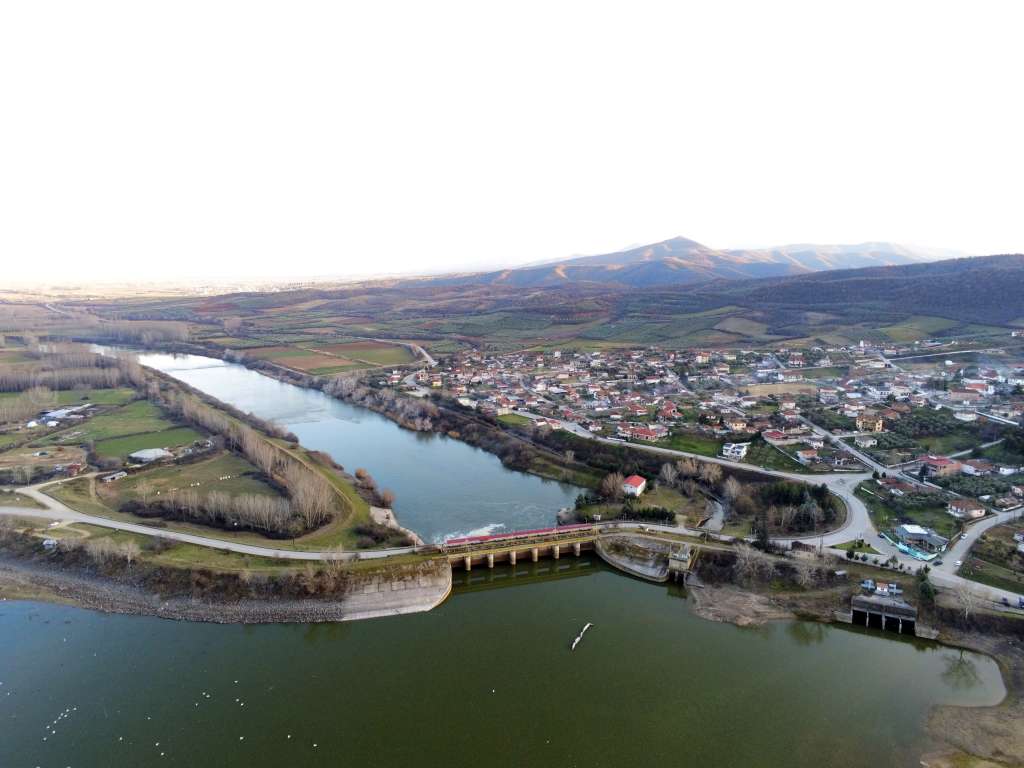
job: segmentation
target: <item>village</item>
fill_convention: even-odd
[[[1024,508],[1024,447],[1019,426],[1024,408],[1024,359],[996,350],[976,351],[958,341],[938,340],[901,345],[878,345],[863,341],[859,345],[809,348],[664,350],[660,349],[542,350],[493,355],[475,351],[457,353],[436,367],[414,373],[394,371],[378,384],[401,387],[413,395],[446,399],[517,429],[566,431],[582,438],[643,445],[793,474],[871,473],[857,490],[881,536],[905,554],[926,563],[935,562],[973,522]],[[972,560],[964,570],[990,571],[994,584],[1018,587],[1024,564],[1024,532],[1013,529],[1013,555],[993,564]]]

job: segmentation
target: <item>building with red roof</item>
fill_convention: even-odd
[[[647,480],[639,475],[632,475],[624,479],[622,486],[623,493],[628,496],[639,497],[646,489]]]

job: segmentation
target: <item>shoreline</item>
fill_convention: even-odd
[[[179,595],[162,596],[154,591],[99,575],[54,568],[0,553],[0,595],[3,599],[50,602],[106,613],[152,616],[169,620],[245,624],[342,622],[426,612],[435,608],[447,599],[452,589],[452,572],[446,561],[432,560],[413,570],[403,569],[391,573],[375,572],[359,576],[352,588],[336,598],[245,598],[234,600],[221,600]]]

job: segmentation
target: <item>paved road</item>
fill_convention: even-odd
[[[344,560],[373,559],[417,552],[417,547],[395,548],[360,552],[316,551],[300,551],[252,545],[210,537],[201,536],[126,522],[75,511],[60,501],[45,494],[40,490],[54,482],[18,489],[18,491],[42,504],[46,508],[0,506],[0,515],[39,518],[84,523],[117,530],[256,556],[294,560],[326,560],[337,559]]]
[[[827,547],[842,543],[858,537],[864,532],[877,535],[865,504],[853,494],[859,483],[872,476],[867,473],[854,473],[802,474],[768,469],[727,459],[637,443],[629,443],[629,447],[669,456],[692,458],[733,468],[797,482],[819,485],[824,484],[847,505],[848,514],[842,526],[822,536],[781,538],[775,540],[787,546],[796,540],[820,542]],[[606,438],[594,437],[603,442],[620,445],[624,443]]]
[[[57,481],[17,489],[42,504],[46,509],[0,506],[0,515],[40,518],[83,523],[149,536],[256,556],[303,561],[377,559],[432,550],[432,547],[406,547],[362,552],[316,551],[298,551],[253,545],[136,524],[78,512],[42,492],[42,488],[64,481]],[[772,539],[779,545],[789,546],[795,541],[818,543],[827,548],[860,537],[880,552],[880,561],[894,556],[913,573],[922,563],[899,552],[890,544],[879,537],[863,502],[853,494],[857,485],[869,476],[865,473],[848,474],[806,475],[758,468],[724,459],[632,443],[632,447],[672,456],[684,456],[805,483],[823,483],[846,503],[849,512],[842,527],[820,536]],[[942,557],[943,565],[932,566],[932,581],[939,586],[955,589],[965,584],[980,598],[997,604],[1005,596],[1013,606],[1017,604],[1017,594],[979,584],[955,574],[955,561],[964,559],[970,547],[982,533],[995,525],[1021,516],[1020,511],[1001,513],[977,524]],[[678,534],[702,535],[706,531],[639,523],[615,523],[608,526],[615,528],[632,527]]]

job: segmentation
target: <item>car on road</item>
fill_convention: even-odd
[[[934,562],[935,565],[942,565],[944,561],[940,558],[938,560],[937,558]]]
[[[957,568],[961,567],[963,563],[961,560],[957,560],[954,564]]]

